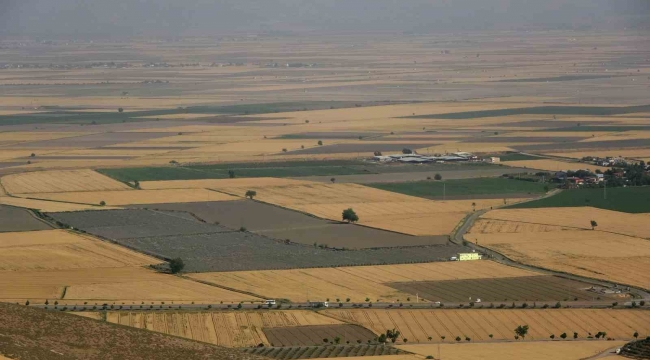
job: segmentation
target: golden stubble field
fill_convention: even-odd
[[[490,211],[481,218],[465,236],[466,240],[499,252],[516,261],[540,267],[644,288],[648,288],[650,281],[650,244],[648,238],[647,214],[631,214],[585,207],[577,208],[503,209]],[[598,225],[595,230],[591,230],[590,220],[596,220]]]
[[[2,185],[7,193],[12,194],[27,194],[52,193],[94,191],[127,190],[131,190],[131,188],[124,184],[91,170],[63,170],[57,171],[29,172],[4,176],[1,180]]]
[[[642,310],[622,310],[564,309],[505,309],[501,310],[489,309],[471,310],[455,309],[433,310],[404,310],[360,309],[358,310],[326,310],[322,313],[345,322],[366,327],[376,333],[384,333],[389,329],[397,329],[402,333],[398,343],[403,344],[405,338],[410,343],[453,343],[458,335],[464,342],[467,335],[472,341],[514,340],[514,328],[520,325],[529,325],[529,333],[525,340],[547,340],[552,333],[557,338],[564,332],[572,339],[574,331],[578,333],[578,339],[586,339],[589,333],[595,334],[599,331],[605,331],[610,338],[631,340],[635,331],[643,337],[650,333],[650,312]],[[445,336],[444,342],[441,337]],[[492,334],[493,338],[488,337]]]
[[[510,277],[535,276],[539,274],[487,261],[478,261],[474,262],[444,262],[420,264],[304,269],[205,273],[189,274],[190,278],[241,291],[254,293],[269,298],[282,298],[297,302],[329,300],[333,302],[338,299],[344,303],[348,298],[353,302],[363,302],[367,297],[373,301],[391,302],[415,300],[414,295],[403,293],[385,284],[392,282],[430,281],[473,279],[488,279]]]
[[[422,356],[433,356],[437,359],[454,360],[519,360],[523,359],[530,360],[579,360],[600,354],[614,347],[620,347],[626,343],[622,341],[555,341],[533,342],[519,341],[521,342],[495,343],[468,343],[433,345],[401,345],[397,348]]]

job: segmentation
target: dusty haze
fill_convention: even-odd
[[[648,28],[647,20],[650,9],[650,2],[643,0],[449,0],[248,0],[111,0],[1,0],[0,5],[0,35],[73,36],[77,37],[146,35],[151,36],[211,36],[245,32],[285,32],[330,31],[343,32],[376,31],[420,32],[473,30],[530,29]]]

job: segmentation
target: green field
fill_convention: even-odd
[[[499,157],[501,162],[513,161],[528,160],[538,160],[543,158],[538,156],[533,156],[520,153],[516,153],[514,152],[512,153],[507,153],[491,155],[487,155],[486,157]]]
[[[438,181],[433,180],[429,181],[408,182],[396,183],[383,183],[367,184],[367,186],[408,195],[427,198],[437,198],[442,197],[444,192],[445,196],[484,195],[535,194],[542,195],[545,191],[545,184],[541,183],[509,179],[500,177],[498,178],[481,178]]]
[[[604,189],[585,189],[565,190],[554,196],[511,206],[508,208],[530,208],[553,207],[576,207],[587,206],[630,213],[639,213],[650,212],[650,186],[643,187],[626,187],[608,188],[606,191],[606,200],[604,197]]]

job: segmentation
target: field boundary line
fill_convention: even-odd
[[[267,297],[259,294],[229,287],[217,284],[209,281],[196,279],[183,275],[178,275],[178,277],[198,283],[210,286],[219,288],[233,292],[239,293],[255,297],[262,299],[274,299],[271,297]],[[200,274],[202,273],[197,273]]]

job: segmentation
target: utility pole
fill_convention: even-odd
[[[443,183],[443,201],[447,200],[446,199],[446,183]]]

